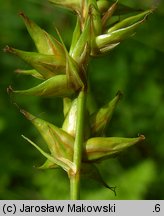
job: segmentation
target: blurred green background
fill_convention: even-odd
[[[121,43],[114,51],[107,55],[99,58],[93,59],[89,66],[91,84],[93,93],[99,107],[115,96],[118,90],[123,91],[124,96],[119,104],[108,129],[108,136],[116,136],[133,137],[143,133],[146,137],[146,142],[130,148],[114,159],[110,159],[98,164],[103,177],[109,185],[117,186],[117,197],[110,191],[92,180],[82,180],[81,199],[164,199],[164,193],[163,187],[164,181],[164,73],[164,2],[149,0],[134,0],[136,1],[125,0],[119,1],[133,7],[144,8],[149,8],[155,4],[159,4],[158,8],[139,29],[134,37]],[[46,30],[55,35],[55,26],[58,28],[67,46],[69,46],[71,39],[73,27],[75,23],[75,15],[65,10],[54,7],[45,0],[26,0],[22,1],[6,0],[0,0],[0,61],[1,62],[0,87],[0,199],[69,199],[69,181],[66,174],[61,170],[55,170],[39,171],[33,167],[41,164],[45,160],[34,148],[21,138],[21,133],[43,146],[43,142],[34,127],[20,114],[19,110],[13,104],[13,99],[21,107],[40,117],[52,122],[57,125],[61,126],[63,119],[61,99],[43,99],[36,97],[18,97],[10,98],[6,91],[7,87],[12,84],[13,88],[22,89],[35,85],[35,79],[14,74],[14,70],[18,68],[29,68],[19,59],[2,52],[6,44],[24,50],[35,50],[34,45],[18,13],[22,11]]]

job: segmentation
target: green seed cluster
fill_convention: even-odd
[[[29,121],[30,120],[40,133],[49,149],[49,153],[45,152],[37,145],[25,136],[22,136],[40,151],[46,158],[45,164],[38,168],[43,169],[56,168],[61,167],[67,172],[69,177],[77,172],[76,165],[73,161],[75,137],[76,136],[78,104],[77,97],[80,91],[84,91],[87,96],[85,115],[84,143],[83,144],[81,174],[98,180],[105,186],[115,191],[114,188],[110,187],[103,181],[95,164],[96,162],[110,157],[120,152],[130,146],[144,140],[144,136],[142,135],[136,138],[108,137],[104,136],[106,128],[111,118],[117,104],[120,99],[121,94],[119,91],[113,99],[98,110],[93,110],[89,102],[90,95],[88,88],[88,79],[87,68],[90,58],[101,55],[110,51],[120,44],[121,41],[135,34],[136,28],[145,21],[146,18],[153,10],[141,11],[134,15],[114,23],[111,19],[119,14],[137,13],[132,9],[120,5],[116,2],[105,0],[50,0],[50,2],[73,11],[77,14],[77,20],[69,50],[68,51],[58,31],[59,41],[54,37],[41,28],[24,14],[20,14],[37,49],[37,52],[29,52],[20,50],[7,46],[4,50],[19,57],[30,65],[33,69],[29,70],[17,70],[17,72],[26,75],[30,75],[41,80],[41,84],[26,90],[12,90],[15,94],[31,95],[49,97],[61,97],[63,100],[63,110],[65,118],[63,125],[59,128],[52,124],[46,121],[36,117],[24,110],[21,111]]]

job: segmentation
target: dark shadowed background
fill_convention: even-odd
[[[104,178],[109,185],[117,186],[117,197],[110,191],[92,180],[82,180],[82,199],[164,199],[164,193],[163,187],[164,183],[164,171],[163,167],[164,161],[164,2],[149,0],[136,0],[134,1],[126,0],[119,1],[133,7],[149,9],[153,4],[159,4],[158,8],[139,29],[134,37],[121,43],[118,47],[109,54],[92,60],[89,66],[90,78],[95,99],[99,107],[112,98],[118,90],[123,91],[124,95],[116,110],[108,129],[108,136],[112,136],[135,137],[139,134],[144,134],[146,138],[145,142],[136,146],[132,147],[120,154],[117,158],[104,161],[98,165]],[[44,144],[35,128],[20,113],[16,106],[13,105],[13,99],[21,107],[36,115],[61,126],[63,119],[61,99],[43,99],[36,97],[16,97],[12,98],[7,94],[6,90],[9,85],[17,89],[24,89],[35,85],[35,79],[18,75],[13,72],[18,68],[27,68],[29,67],[16,57],[3,53],[3,48],[8,45],[24,50],[31,51],[36,49],[21,19],[18,14],[21,10],[48,32],[55,35],[55,26],[59,30],[67,46],[69,46],[75,21],[75,15],[66,10],[60,9],[53,6],[45,0],[26,0],[22,1],[6,0],[0,0],[0,61],[1,65],[0,78],[0,199],[69,199],[69,181],[66,174],[61,170],[52,170],[40,171],[33,167],[42,164],[44,158],[30,145],[26,141],[22,139],[21,134],[25,135],[41,145]]]

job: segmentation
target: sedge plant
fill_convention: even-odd
[[[19,111],[36,127],[48,148],[50,152],[46,152],[26,136],[22,135],[22,137],[35,147],[46,159],[44,164],[39,167],[39,169],[51,169],[62,168],[67,172],[70,182],[70,199],[76,200],[80,198],[80,182],[82,175],[98,181],[115,193],[115,187],[108,186],[102,178],[96,165],[100,160],[104,160],[115,155],[133,145],[146,139],[143,135],[134,138],[114,137],[105,137],[105,130],[110,121],[117,104],[121,97],[121,92],[118,92],[114,98],[106,104],[97,110],[93,107],[90,89],[90,85],[88,77],[88,66],[90,59],[110,52],[124,40],[134,35],[137,29],[146,19],[148,15],[152,13],[152,10],[138,11],[122,5],[117,1],[107,0],[50,0],[50,2],[58,6],[68,9],[76,14],[76,23],[69,49],[67,49],[60,34],[57,29],[58,39],[41,28],[23,13],[20,13],[28,31],[35,44],[37,51],[33,52],[19,50],[12,47],[6,46],[5,51],[15,55],[22,59],[31,66],[31,70],[17,70],[18,73],[32,76],[37,79],[40,79],[40,84],[29,89],[23,90],[8,89],[13,94],[29,96],[50,97],[60,97],[63,101],[63,107],[64,121],[60,128],[47,121],[35,116],[23,109]],[[118,15],[123,15],[123,19]]]

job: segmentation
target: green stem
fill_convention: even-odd
[[[85,111],[86,97],[86,93],[82,90],[79,94],[78,98],[77,111],[77,118],[76,129],[76,133],[74,147],[74,154],[73,161],[76,167],[76,173],[73,173],[70,177],[70,197],[72,200],[76,200],[80,199],[80,172],[82,157],[83,146],[84,138],[84,121]]]

